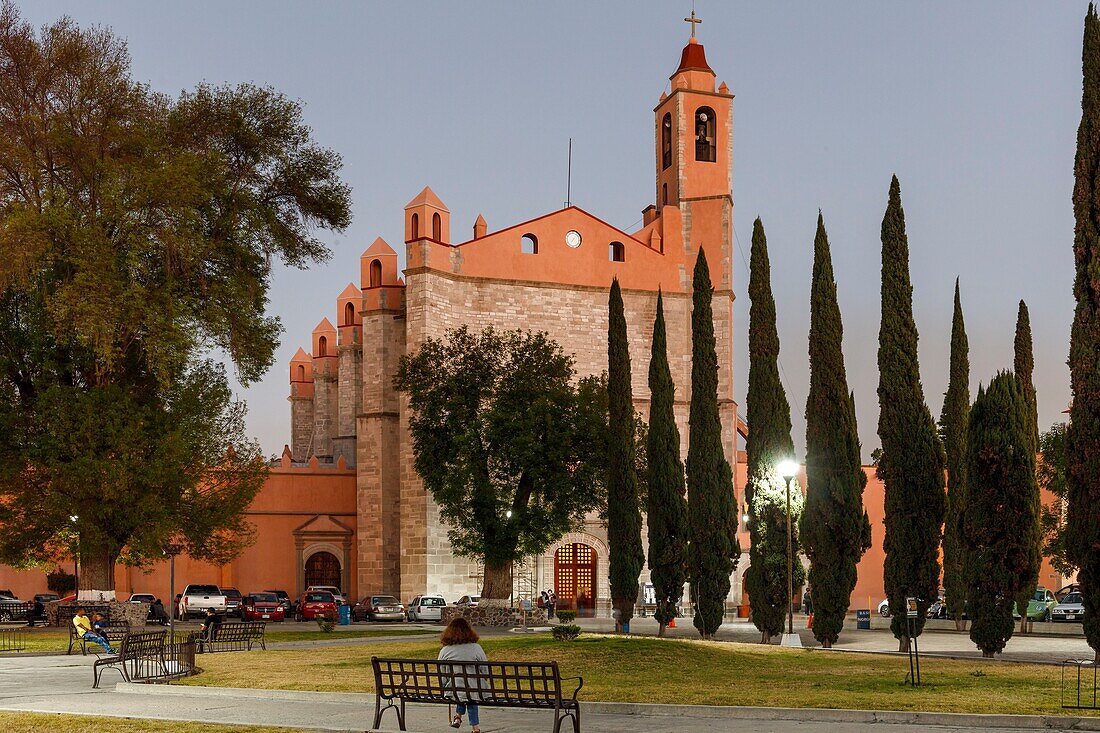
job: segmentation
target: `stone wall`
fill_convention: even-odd
[[[472,626],[489,627],[503,627],[510,628],[524,626],[524,612],[507,607],[499,606],[485,606],[469,607],[447,606],[442,611],[441,624],[446,625],[456,618],[465,618]],[[526,614],[526,626],[544,626],[548,624],[545,610],[536,608]]]
[[[150,606],[143,604],[113,601],[107,603],[110,610],[109,617],[111,621],[127,621],[132,628],[139,628],[144,627]],[[45,604],[45,610],[50,626],[69,625],[77,607],[84,605],[70,602],[64,603],[55,601]],[[98,602],[87,602],[87,606],[101,606],[105,604]]]

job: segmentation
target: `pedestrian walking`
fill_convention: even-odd
[[[442,646],[437,660],[470,663],[489,662],[486,654],[478,642],[479,636],[464,618],[459,617],[452,620],[444,631],[441,638]],[[475,699],[479,699],[475,693],[473,700],[468,690],[456,693],[456,697],[460,699],[455,708],[456,714],[450,719],[450,727],[461,728],[463,715],[468,715],[472,733],[480,733],[479,707]],[[455,686],[455,676],[449,666],[443,672],[446,676],[443,681],[444,686]],[[469,671],[464,671],[462,680],[468,680],[463,687],[469,687]],[[479,666],[475,669],[477,674],[487,673],[487,669]],[[483,687],[484,683],[479,679],[478,688]],[[463,669],[469,665],[456,665]]]
[[[556,608],[558,601],[556,594],[552,588],[548,591],[547,620],[556,618]]]

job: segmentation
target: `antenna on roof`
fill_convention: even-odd
[[[567,196],[563,206],[567,208],[571,206],[571,155],[572,139],[570,136],[568,145],[567,164]]]

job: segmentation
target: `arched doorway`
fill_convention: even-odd
[[[572,543],[560,547],[555,553],[554,561],[555,592],[558,597],[558,607],[562,609],[575,609],[580,616],[595,616],[595,605],[597,569],[597,556],[593,547],[580,543]]]
[[[332,553],[321,551],[313,554],[305,562],[305,582],[306,586],[320,585],[333,586],[342,590],[342,578],[340,562]]]

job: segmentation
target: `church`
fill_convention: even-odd
[[[746,340],[734,330],[733,173],[733,95],[708,63],[691,14],[692,33],[653,109],[653,199],[642,207],[642,228],[628,233],[572,205],[494,230],[480,215],[463,231],[439,196],[427,186],[403,208],[405,270],[394,247],[379,238],[360,255],[358,278],[349,282],[289,364],[289,442],[245,516],[255,530],[255,541],[234,561],[220,568],[182,556],[174,559],[175,587],[170,587],[168,561],[147,569],[119,566],[116,570],[116,593],[149,592],[166,599],[187,583],[213,583],[242,590],[282,589],[295,596],[311,584],[338,586],[355,599],[371,593],[392,593],[404,601],[422,593],[441,594],[450,602],[481,591],[481,569],[475,561],[453,555],[439,512],[414,469],[407,400],[391,383],[401,357],[461,326],[544,331],[574,357],[578,375],[599,374],[607,369],[607,298],[612,278],[619,278],[625,303],[636,410],[649,415],[648,364],[657,293],[663,291],[668,334],[668,355],[676,390],[675,412],[686,457],[691,368],[691,275],[699,251],[705,248],[714,288],[713,313],[718,359],[718,397],[725,455],[734,470],[743,554],[731,582],[729,604],[747,611],[742,579],[747,568],[749,539],[744,520],[745,456],[737,444],[748,432],[734,399],[733,348]],[[514,595],[523,599],[554,587],[565,609],[581,602],[588,610],[609,608],[607,532],[594,514],[580,527],[552,543],[542,556],[528,558],[514,569]],[[851,608],[873,608],[883,596],[883,486],[868,465],[864,502],[872,523],[873,545],[860,563]],[[46,589],[44,569],[24,571],[2,567],[0,585],[25,598]],[[1056,590],[1061,582],[1045,562],[1039,584]]]

